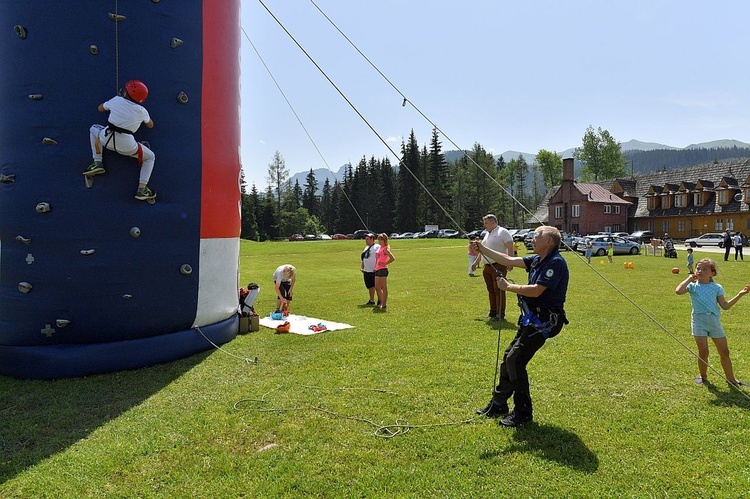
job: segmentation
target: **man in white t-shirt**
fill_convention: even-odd
[[[475,270],[480,264],[484,264],[483,275],[488,293],[490,309],[488,316],[492,321],[499,321],[505,318],[506,304],[505,292],[498,287],[497,280],[498,276],[506,277],[508,269],[504,266],[484,256],[479,254],[473,266]],[[483,217],[484,226],[487,231],[482,241],[482,245],[496,251],[510,256],[514,256],[513,243],[513,238],[507,229],[498,225],[497,217],[491,213]]]
[[[99,112],[109,112],[108,127],[96,124],[90,128],[90,142],[94,161],[83,174],[87,176],[99,175],[105,173],[102,161],[103,146],[122,155],[137,158],[140,166],[139,182],[135,197],[140,200],[145,200],[155,197],[155,193],[147,185],[153,170],[155,158],[153,151],[145,145],[136,141],[133,135],[143,123],[148,129],[153,127],[154,123],[146,109],[141,105],[146,99],[148,95],[148,90],[145,84],[138,80],[130,80],[124,86],[122,96],[116,96],[98,106]]]

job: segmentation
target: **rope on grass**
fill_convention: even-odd
[[[366,418],[358,416],[350,416],[338,413],[334,411],[313,405],[307,406],[298,406],[283,408],[274,408],[258,407],[248,409],[260,412],[269,412],[276,413],[309,410],[320,412],[329,416],[336,418],[362,422],[367,424],[375,428],[373,435],[374,437],[388,439],[404,435],[413,429],[421,429],[433,427],[439,427],[452,426],[471,423],[482,416],[475,416],[464,420],[439,423],[425,424],[416,425],[407,423],[405,419],[398,419],[392,424],[380,424]],[[249,402],[253,402],[262,404],[266,403],[266,396],[280,389],[284,385],[280,385],[265,394],[260,398],[254,398],[242,399],[238,401],[233,405],[233,409],[240,410],[240,405]],[[334,389],[341,390],[363,390],[394,395],[398,394],[381,389],[377,389],[353,387],[340,387]],[[306,388],[321,389],[326,389],[322,387],[299,385]]]
[[[194,329],[203,336],[203,338],[207,341],[216,349],[229,356],[245,361],[245,363],[257,365],[258,361],[258,357],[256,356],[252,359],[244,357],[239,356],[231,353],[225,350],[218,345],[212,341],[201,331],[200,327],[195,326]]]

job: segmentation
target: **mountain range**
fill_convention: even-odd
[[[688,145],[682,148],[651,142],[644,142],[635,139],[621,143],[622,151],[627,154],[640,151],[644,152],[661,150],[672,151],[702,149],[715,149],[719,148],[730,149],[734,147],[742,149],[750,149],[750,144],[731,139],[724,139]],[[336,180],[342,179],[347,165],[343,165],[335,172],[324,168],[314,169],[315,178],[318,182],[318,193],[320,194],[326,179],[333,185]],[[532,153],[509,150],[494,156],[496,160],[502,155],[503,159],[507,162],[523,155],[529,165],[534,163],[537,154]],[[303,187],[310,170],[294,174],[290,178],[292,185],[297,182]],[[460,151],[452,150],[444,152],[445,159],[449,162],[457,160],[464,154]],[[576,148],[570,148],[557,153],[563,158],[572,157]]]

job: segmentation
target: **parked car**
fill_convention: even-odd
[[[304,236],[304,240],[316,240],[316,235],[314,234],[308,234]]]
[[[526,236],[529,232],[531,232],[533,237],[534,229],[524,228],[520,229],[512,235],[514,241],[516,241],[523,242]]]
[[[636,242],[640,244],[649,244],[654,236],[653,231],[645,230],[637,231],[630,234],[626,239]]]
[[[333,238],[327,234],[319,234],[317,237],[317,239],[324,240],[330,240]]]
[[[397,239],[408,239],[413,238],[414,234],[413,232],[405,232],[397,236]]]
[[[466,235],[469,239],[479,239],[483,238],[484,234],[486,231],[483,229],[479,229],[468,232]]]
[[[364,239],[366,234],[370,233],[370,231],[365,229],[361,229],[354,231],[352,239]]]
[[[714,246],[723,247],[723,237],[724,237],[722,233],[707,233],[700,236],[694,238],[690,238],[685,240],[685,245],[691,247]]]
[[[432,230],[423,232],[420,233],[419,238],[437,238],[438,236],[438,232],[439,232],[436,228]]]
[[[443,238],[455,238],[459,237],[459,231],[454,229],[440,229],[438,232],[438,237]]]
[[[624,239],[624,238],[606,235],[597,235],[586,238],[592,245],[592,255],[603,256],[607,254],[609,243],[613,243],[613,254],[618,255],[626,254],[637,255],[640,251],[640,244],[636,242]],[[581,253],[585,252],[586,243],[577,245],[577,251]]]
[[[343,234],[337,233],[330,237],[334,240],[343,240],[347,239],[347,236]]]
[[[304,236],[303,236],[299,234],[293,234],[293,235],[289,237],[289,241],[302,241],[305,239]]]

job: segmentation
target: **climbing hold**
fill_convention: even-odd
[[[173,49],[183,44],[184,43],[181,39],[174,37],[171,40],[171,44],[170,44]]]
[[[184,275],[188,275],[192,273],[192,267],[188,264],[183,264],[180,268],[180,272]]]
[[[130,230],[130,235],[134,238],[138,238],[141,234],[141,230],[137,227],[132,227]]]
[[[15,179],[15,174],[6,175],[2,174],[0,174],[0,183],[14,183]]]
[[[31,239],[30,238],[26,238],[21,235],[17,235],[15,239],[27,245],[31,243]]]
[[[36,212],[39,213],[46,213],[52,210],[48,202],[41,202],[36,205]]]
[[[90,45],[90,53],[93,55],[98,55],[99,51],[98,47],[95,45]]]
[[[109,19],[115,22],[118,22],[126,20],[126,18],[125,16],[113,13],[108,13],[108,15]]]
[[[30,283],[26,282],[19,282],[18,287],[19,291],[23,293],[28,293],[33,287]]]
[[[43,96],[42,94],[29,94],[28,97],[32,100],[42,100]]]
[[[177,98],[178,102],[184,104],[188,102],[188,96],[184,93],[186,92],[181,91],[178,95]]]
[[[70,324],[70,321],[65,319],[56,319],[55,324],[56,322],[56,326],[61,328],[65,327]]]
[[[14,25],[14,30],[18,37],[22,39],[25,39],[27,35],[26,31],[24,27],[20,25],[16,25],[15,27]]]
[[[80,254],[85,255],[90,255],[95,253],[95,249],[83,249],[85,250],[80,250]]]
[[[45,137],[42,142],[46,145],[57,145],[57,141],[51,138]]]

